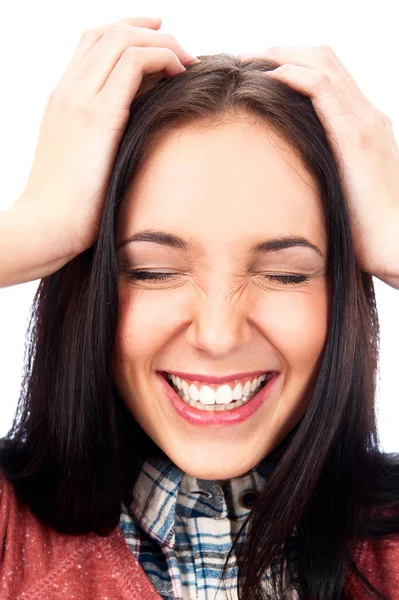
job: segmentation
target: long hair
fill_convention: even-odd
[[[287,141],[317,181],[326,218],[328,241],[328,275],[332,283],[331,310],[328,337],[310,405],[287,443],[277,465],[245,523],[246,539],[237,557],[238,569],[237,587],[240,599],[285,598],[282,583],[282,565],[284,560],[301,597],[322,600],[347,598],[344,583],[348,572],[363,582],[373,598],[386,599],[357,567],[353,558],[353,541],[379,539],[399,532],[398,515],[387,510],[399,504],[399,466],[380,450],[376,427],[375,404],[379,346],[379,326],[372,276],[360,270],[356,262],[348,212],[333,153],[310,99],[279,81],[268,79],[262,73],[278,65],[260,58],[244,63],[228,53],[201,57],[201,63],[189,67],[185,73],[170,79],[158,74],[145,75],[133,102],[109,183],[98,238],[94,245],[40,282],[32,306],[26,340],[24,373],[18,406],[11,430],[1,441],[0,467],[20,498],[41,521],[61,533],[76,535],[91,532],[106,536],[118,525],[123,505],[130,506],[132,489],[145,456],[161,451],[136,422],[116,390],[112,365],[119,311],[118,280],[115,239],[118,216],[129,186],[150,152],[156,134],[193,124],[210,127],[241,113],[259,119]],[[262,589],[262,578],[269,563],[276,558],[281,567],[273,577],[274,593],[270,595]],[[296,544],[291,544],[294,529]]]

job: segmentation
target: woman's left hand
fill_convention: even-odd
[[[315,110],[325,130],[338,165],[339,173],[349,211],[356,258],[361,269],[374,275],[389,285],[399,289],[399,149],[392,130],[391,119],[374,106],[363,94],[350,74],[330,47],[326,46],[311,47],[274,47],[255,54],[239,54],[240,59],[264,58],[281,65],[264,75],[278,79],[311,99]]]

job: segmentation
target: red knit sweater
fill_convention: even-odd
[[[43,525],[26,507],[18,502],[12,485],[0,473],[0,541],[2,545],[2,553],[0,561],[0,600],[59,600],[63,599],[86,600],[162,600],[127,545],[119,526],[108,536],[104,538],[92,533],[81,536],[62,535]],[[399,538],[391,542],[386,542],[379,548],[370,544],[364,545],[358,550],[357,563],[373,583],[381,588],[390,600],[399,600]],[[365,600],[369,597],[350,578],[347,582],[347,589],[351,591],[353,600]]]

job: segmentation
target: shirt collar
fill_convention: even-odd
[[[259,492],[263,483],[273,471],[283,452],[281,445],[252,469],[243,475],[227,480],[223,488],[218,480],[204,480],[185,473],[163,453],[147,457],[143,463],[133,490],[133,499],[130,507],[136,519],[144,530],[161,545],[173,548],[175,541],[175,528],[176,516],[180,519],[192,516],[205,516],[217,519],[229,518],[244,519],[251,511],[240,504],[240,496],[243,491],[251,489]]]

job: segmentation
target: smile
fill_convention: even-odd
[[[170,384],[182,400],[187,404],[200,410],[211,410],[220,411],[236,409],[243,405],[250,400],[266,385],[273,375],[273,372],[268,372],[256,378],[250,379],[242,383],[240,382],[215,386],[198,383],[190,383],[179,377],[169,373],[168,378]]]
[[[225,385],[219,386],[215,389],[201,391],[210,386],[204,385],[197,391],[207,399],[208,404],[204,404],[199,400],[192,399],[190,395],[184,391],[184,383],[180,383],[180,389],[167,372],[158,372],[158,379],[164,394],[178,415],[190,424],[202,427],[235,425],[247,420],[259,409],[269,396],[274,386],[275,381],[279,379],[279,372],[272,372],[265,374],[264,380],[257,384],[258,378],[252,381],[255,386],[253,390],[250,389],[248,397],[241,394],[240,399],[221,404],[216,402],[216,398],[223,394],[227,394],[228,390],[221,390]],[[249,389],[246,382],[242,391]],[[235,388],[230,390],[230,394],[234,393]],[[208,402],[212,398],[212,404]]]

